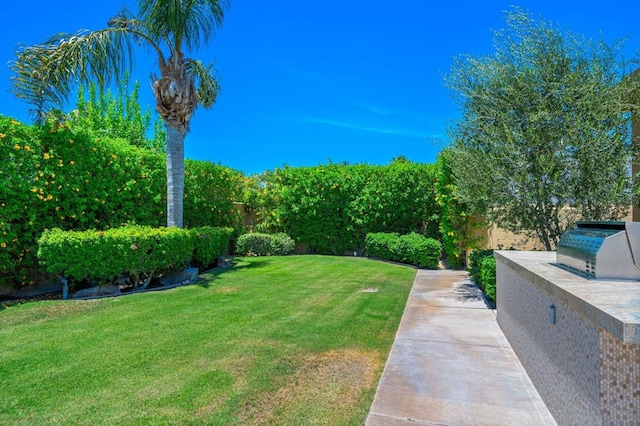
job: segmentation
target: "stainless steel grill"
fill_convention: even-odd
[[[640,280],[640,267],[638,263],[640,259],[640,222],[578,222],[576,228],[563,234],[557,246],[557,263],[591,278],[607,279]]]

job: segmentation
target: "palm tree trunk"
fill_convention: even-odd
[[[174,227],[183,228],[183,205],[184,183],[184,142],[185,130],[168,124],[166,125],[167,131],[166,161],[167,171],[167,227]]]

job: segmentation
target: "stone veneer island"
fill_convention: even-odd
[[[606,280],[588,279],[556,265],[556,252],[496,251],[497,269],[497,321],[538,391],[556,420],[559,424],[602,425],[640,425],[640,281]]]

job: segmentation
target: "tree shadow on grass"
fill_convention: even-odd
[[[220,267],[216,267],[205,271],[199,275],[199,280],[197,285],[204,288],[209,288],[213,280],[224,274],[233,273],[245,269],[256,269],[264,267],[268,265],[269,261],[264,260],[259,262],[248,262],[241,259],[233,259],[233,266]]]

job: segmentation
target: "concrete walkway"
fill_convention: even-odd
[[[469,279],[465,271],[431,271],[419,270],[416,277],[391,351],[366,422],[367,426],[388,425],[414,425],[427,424],[450,425],[550,425],[556,424],[534,387],[496,322],[495,312],[487,307],[480,291]]]

